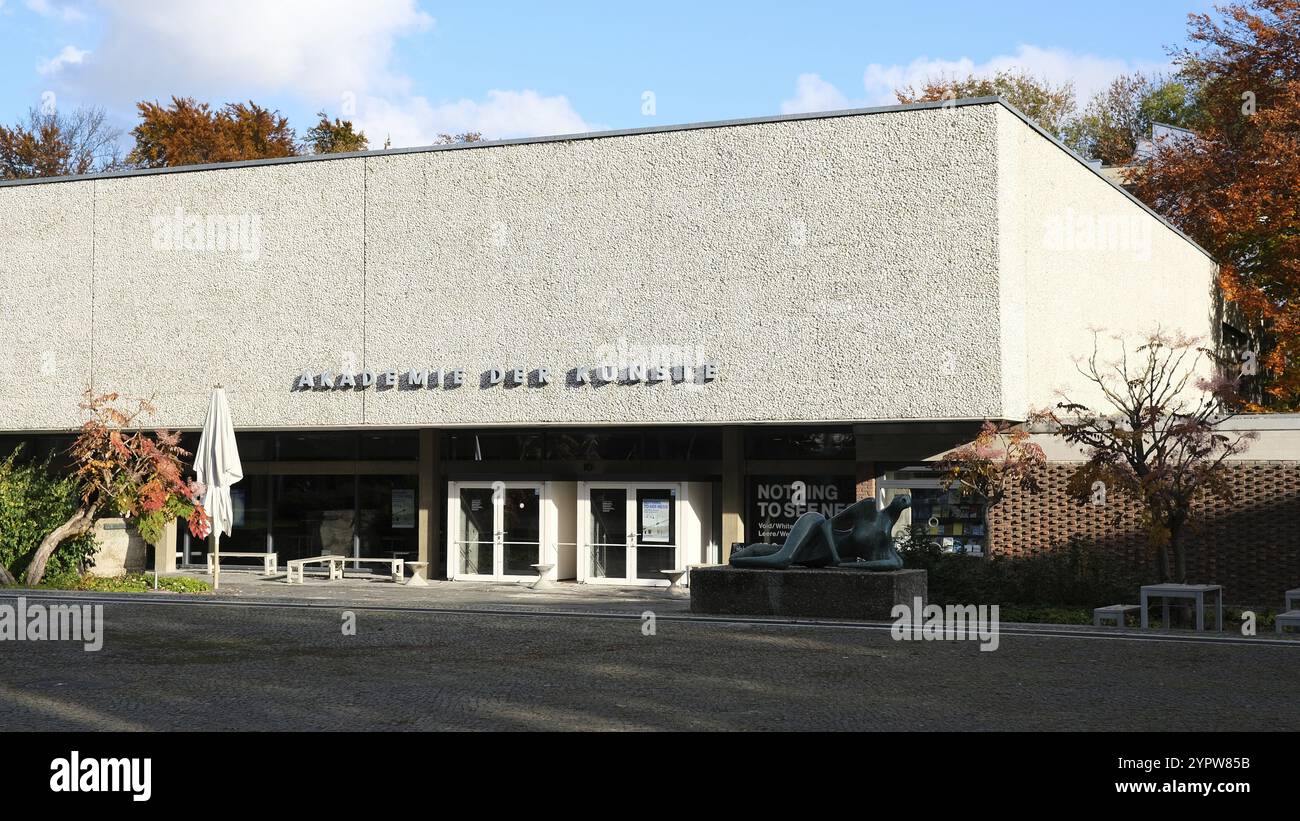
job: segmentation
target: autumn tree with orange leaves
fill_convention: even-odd
[[[1113,493],[1137,503],[1154,571],[1161,580],[1186,584],[1189,559],[1185,533],[1195,525],[1198,505],[1212,498],[1228,504],[1235,498],[1228,462],[1248,450],[1257,433],[1229,434],[1224,429],[1239,405],[1236,379],[1219,375],[1205,377],[1203,363],[1214,354],[1197,338],[1156,328],[1133,346],[1120,334],[1113,338],[1119,353],[1111,360],[1102,359],[1099,332],[1095,330],[1092,354],[1074,364],[1091,392],[1102,399],[1098,404],[1084,404],[1064,394],[1055,407],[1032,413],[1030,422],[1046,427],[1054,436],[1084,453],[1085,461],[1076,465],[1067,482],[1068,493],[1081,504],[1094,503],[1094,493]]]
[[[1239,311],[1255,352],[1243,370],[1248,378],[1258,361],[1258,374],[1243,385],[1250,410],[1286,410],[1300,407],[1300,0],[1254,0],[1217,8],[1219,19],[1206,14],[1189,14],[1189,36],[1194,46],[1174,53],[1180,77],[1195,88],[1199,113],[1193,126],[1196,140],[1162,142],[1148,161],[1133,170],[1130,180],[1134,193],[1210,251],[1221,262],[1220,285],[1233,310]]]
[[[938,466],[941,473],[941,484],[945,490],[956,488],[962,497],[975,499],[992,508],[1004,500],[1008,492],[1016,489],[1029,493],[1038,493],[1040,489],[1039,477],[1046,462],[1045,451],[1031,440],[1031,434],[1022,426],[986,420],[974,441],[943,456]]]
[[[212,524],[200,502],[204,487],[184,479],[184,458],[190,454],[179,446],[180,433],[160,430],[150,434],[136,428],[141,417],[153,413],[153,406],[144,399],[125,399],[116,393],[98,394],[88,390],[80,407],[89,414],[69,452],[76,467],[74,475],[81,501],[73,516],[42,539],[26,571],[25,582],[32,587],[42,580],[49,558],[63,541],[88,532],[102,515],[123,515],[146,541],[156,546],[165,526],[179,518],[188,518],[191,533],[197,538],[207,538]]]
[[[136,143],[127,160],[136,167],[150,168],[297,156],[298,148],[294,132],[286,118],[251,101],[247,103],[230,103],[216,110],[191,98],[172,98],[171,104],[166,106],[156,102],[142,102],[136,105],[142,121],[131,131]]]
[[[927,78],[920,88],[909,86],[896,89],[894,93],[900,104],[935,102],[990,96],[1002,97],[1051,134],[1060,137],[1068,132],[1073,121],[1076,102],[1073,83],[1056,84],[1023,71],[1001,71],[989,76],[969,75],[965,78],[938,76]]]
[[[11,127],[0,125],[0,179],[21,179],[75,175],[117,170],[121,165],[117,144],[122,133],[109,123],[105,110],[101,108],[78,108],[68,112],[57,110],[42,111],[30,109],[26,120]]]

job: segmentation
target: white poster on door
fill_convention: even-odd
[[[667,544],[671,542],[670,525],[670,501],[666,499],[651,499],[641,499],[641,505],[642,543],[652,543]]]

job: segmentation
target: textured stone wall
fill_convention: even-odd
[[[1026,223],[1025,208],[1066,196],[1104,208],[1135,208],[1118,192],[995,103],[611,136],[0,187],[0,213],[7,215],[0,265],[7,296],[0,331],[0,430],[58,430],[76,425],[78,394],[87,386],[157,397],[160,425],[196,427],[213,383],[225,385],[238,427],[265,428],[571,423],[743,422],[963,419],[1020,415],[1035,397],[1037,364],[1073,356],[1078,341],[1059,332],[1109,317],[1114,299],[1051,303],[1058,276],[1088,294],[1125,291],[1148,314],[1185,325],[1183,308],[1164,309],[1167,292],[1099,262],[1058,271],[1028,250],[1041,227]],[[467,384],[456,389],[292,391],[300,371],[464,368]],[[641,360],[717,364],[719,378],[710,384],[567,386],[569,372],[576,367]],[[1156,228],[1161,276],[1200,287],[1204,267],[1171,232]],[[546,387],[481,386],[486,370],[548,368],[557,379]],[[203,226],[206,244],[170,241]],[[230,246],[222,226],[242,228]]]

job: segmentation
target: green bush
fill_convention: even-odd
[[[53,589],[122,593],[151,592],[154,588],[154,575],[150,573],[131,573],[121,576],[104,578],[87,575],[82,576],[74,573],[48,574],[39,586]],[[178,593],[192,593],[207,592],[212,589],[210,584],[204,581],[184,576],[159,576],[157,590]]]
[[[104,578],[85,576],[76,580],[68,589],[101,592],[120,592],[127,593],[148,592],[154,590],[154,575],[150,573],[133,573],[118,577]],[[178,593],[194,593],[207,592],[212,589],[210,584],[201,580],[180,576],[159,576],[157,590]]]
[[[51,471],[49,459],[42,463],[19,462],[17,450],[0,463],[0,560],[16,578],[21,576],[42,539],[76,512],[78,501],[72,477],[58,477]],[[59,576],[79,575],[84,565],[91,560],[98,547],[92,533],[64,540],[49,561],[47,572]]]
[[[1077,535],[1024,557],[991,556],[979,557],[944,553],[937,542],[920,528],[915,528],[897,543],[906,567],[927,569],[929,600],[937,604],[994,604],[1072,610],[1136,601],[1139,589],[1147,580],[1124,562],[1100,550],[1090,541]]]

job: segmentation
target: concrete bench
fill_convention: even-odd
[[[296,583],[300,584],[304,583],[304,567],[309,564],[323,563],[328,565],[329,579],[331,580],[343,578],[342,563],[349,558],[342,555],[322,555],[313,557],[291,560],[287,563],[287,575],[286,582],[291,584]]]
[[[405,559],[389,558],[342,557],[346,562],[361,563],[378,563],[385,564],[389,566],[393,583],[403,584],[404,580],[404,569]]]
[[[1138,613],[1141,609],[1141,605],[1132,605],[1119,604],[1096,608],[1093,611],[1095,627],[1101,627],[1104,623],[1109,622],[1117,627],[1124,628],[1126,616],[1132,613]]]
[[[1283,633],[1286,627],[1300,628],[1300,609],[1295,610],[1289,610],[1276,616],[1275,621],[1276,632]]]
[[[273,552],[220,552],[219,554],[207,553],[207,572],[212,575],[215,571],[215,564],[217,560],[231,558],[255,558],[262,559],[264,564],[264,575],[274,575],[277,567],[277,554]]]

